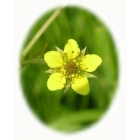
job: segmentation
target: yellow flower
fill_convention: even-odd
[[[49,78],[47,82],[47,86],[49,90],[53,91],[55,90],[59,90],[65,87],[66,88],[65,92],[70,86],[76,92],[82,95],[87,95],[89,92],[89,86],[88,79],[86,78],[92,77],[96,77],[92,74],[88,72],[94,72],[98,66],[102,63],[102,59],[97,55],[93,54],[90,55],[90,54],[85,55],[86,48],[84,48],[80,53],[80,50],[76,41],[70,38],[64,48],[64,51],[56,47],[57,51],[50,51],[46,53],[45,52],[44,59],[47,64],[51,69],[45,72],[52,73]]]

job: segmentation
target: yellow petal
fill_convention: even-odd
[[[92,71],[96,70],[97,67],[102,63],[102,59],[97,55],[93,54],[91,55],[89,54],[85,56],[81,62],[80,65],[82,69],[88,72],[92,72]]]
[[[72,83],[72,89],[76,92],[82,95],[87,95],[89,92],[89,85],[88,81],[86,77],[78,77],[80,78],[76,77],[78,78],[74,78],[74,83]]]
[[[79,55],[80,51],[80,50],[77,43],[74,39],[69,39],[67,44],[65,45],[64,49],[64,53],[66,53],[67,54],[69,59],[74,58],[75,58]]]
[[[45,61],[49,67],[54,68],[62,66],[63,62],[63,60],[60,53],[55,51],[50,51],[46,53],[45,52],[44,59]]]
[[[47,82],[47,86],[49,90],[54,91],[55,90],[62,89],[63,88],[65,83],[66,83],[66,78],[60,73],[54,73],[52,74],[51,74]]]

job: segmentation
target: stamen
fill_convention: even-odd
[[[75,62],[70,62],[64,66],[65,70],[66,70],[66,74],[71,77],[75,77],[73,76],[77,73],[78,69],[78,68]]]

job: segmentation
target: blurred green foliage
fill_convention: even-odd
[[[115,45],[109,32],[105,25],[101,21],[98,17],[86,10],[78,7],[69,6],[71,7],[65,7],[61,12],[51,24],[45,31],[37,41],[32,48],[25,57],[21,56],[20,63],[20,75],[23,92],[27,102],[34,113],[44,124],[52,127],[60,131],[70,132],[82,129],[96,122],[101,118],[108,108],[113,98],[118,80],[118,63],[116,54]],[[95,79],[89,79],[90,89],[90,93],[85,96],[80,95],[74,92],[71,88],[64,94],[64,90],[53,91],[49,91],[46,84],[48,78],[50,74],[44,72],[50,68],[46,64],[43,59],[44,53],[51,50],[55,50],[55,46],[56,46],[62,49],[67,42],[67,40],[72,38],[76,40],[81,50],[87,45],[87,54],[96,54],[100,56],[103,61],[102,63],[93,74],[98,77]],[[32,27],[27,36],[23,45],[22,51],[33,37],[55,10],[53,10],[40,17]]]

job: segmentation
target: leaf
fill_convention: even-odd
[[[84,57],[87,47],[86,46],[81,52]]]
[[[70,114],[65,115],[64,117],[59,118],[50,124],[49,126],[60,131],[66,131],[64,132],[70,131],[74,131],[75,128],[80,128],[75,126],[80,126],[81,124],[97,121],[100,117],[101,119],[101,117],[103,113],[103,111],[99,110],[95,110],[91,109],[89,110],[85,110],[74,112]]]
[[[62,53],[64,51],[60,49],[61,48],[55,47],[58,52]]]

